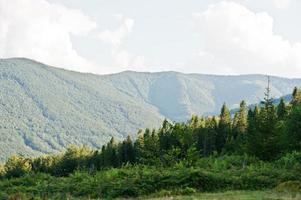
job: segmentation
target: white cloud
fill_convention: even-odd
[[[111,72],[117,72],[131,69],[132,70],[140,71],[147,70],[146,67],[145,62],[146,64],[145,57],[143,56],[135,55],[123,49],[119,49],[115,50],[113,48],[112,52],[113,64],[112,62],[113,67],[111,70]]]
[[[209,73],[234,73],[239,74],[252,73],[273,74],[277,75],[296,76],[301,73],[301,43],[292,43],[273,32],[273,18],[264,12],[256,13],[237,3],[224,1],[210,6],[203,12],[195,14],[196,21],[202,38],[204,42],[204,47],[201,51],[202,53],[198,58],[199,64],[205,66],[204,72]],[[208,58],[203,63],[204,54]],[[207,55],[210,55],[209,60]]]
[[[117,14],[113,16],[115,17],[119,26],[114,30],[107,29],[98,33],[97,38],[104,42],[111,44],[111,50],[112,62],[110,67],[106,69],[106,73],[111,73],[123,71],[128,69],[140,71],[145,69],[145,57],[143,56],[136,55],[128,51],[124,46],[126,40],[131,34],[135,23],[134,19],[126,17],[122,14]]]
[[[78,71],[87,71],[98,70],[95,66],[84,58],[79,55],[73,47],[71,40],[71,36],[86,36],[89,32],[97,27],[97,24],[91,19],[78,10],[70,9],[58,4],[51,4],[45,0],[0,0],[0,57],[28,57],[52,65]]]
[[[120,14],[115,15],[115,16],[119,23],[121,23],[121,24],[116,30],[112,30],[114,31],[108,29],[103,31],[98,34],[98,38],[105,42],[107,42],[117,47],[120,45],[121,45],[125,38],[127,36],[131,33],[134,25],[134,21],[133,19],[124,17],[122,14]]]
[[[119,26],[114,30],[107,29],[101,32],[96,22],[79,10],[71,9],[59,4],[54,4],[44,0],[16,0],[10,1],[4,0],[0,0],[0,57],[27,57],[57,67],[61,67],[66,69],[84,72],[103,73],[115,72],[139,65],[143,66],[144,57],[135,55],[127,51],[123,44],[127,38],[132,32],[134,25],[134,20],[130,18],[126,17],[121,14],[113,15]],[[80,55],[73,46],[72,39],[73,36],[86,37],[94,38],[100,41],[99,45],[106,43],[110,44],[111,58],[111,64],[108,66],[97,67],[92,63]]]
[[[273,0],[273,3],[276,8],[281,9],[285,9],[289,7],[290,7],[291,4],[291,0]]]

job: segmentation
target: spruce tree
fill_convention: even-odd
[[[279,152],[278,153],[279,148],[278,147],[279,143],[278,138],[279,140],[279,136],[277,128],[277,118],[276,109],[273,103],[273,99],[271,96],[270,91],[271,93],[270,86],[270,80],[268,77],[268,87],[266,88],[265,97],[263,103],[264,104],[263,108],[260,113],[260,123],[259,127],[260,135],[258,136],[260,140],[261,148],[260,146],[261,151],[260,155],[256,155],[262,159],[266,160],[270,160],[275,159]]]
[[[143,131],[140,129],[137,134],[138,136],[135,142],[134,143],[134,147],[135,159],[137,162],[141,162],[143,155],[144,146],[144,142]]]
[[[248,111],[247,106],[245,101],[242,101],[240,104],[239,111],[235,114],[233,122],[233,128],[231,134],[230,140],[228,140],[227,149],[229,151],[235,152],[238,153],[243,153],[244,149],[246,136],[248,125],[247,117],[248,113]]]
[[[218,127],[216,141],[216,148],[218,153],[221,153],[223,150],[226,144],[227,138],[228,138],[230,134],[231,124],[231,117],[230,112],[225,103],[224,103],[221,109],[221,114],[220,112]]]
[[[164,152],[165,151],[171,148],[171,138],[170,138],[172,130],[172,124],[170,123],[165,119],[163,122],[162,126],[159,130],[158,132],[160,148],[163,154]]]
[[[296,87],[295,87],[292,94],[292,99],[291,104],[292,106],[296,106],[301,104],[301,90]]]
[[[209,118],[206,120],[206,124],[205,127],[201,132],[200,142],[202,147],[201,148],[202,153],[204,156],[208,156],[213,154],[216,149],[215,143],[217,134],[217,129],[218,125],[217,121],[215,117],[211,117],[213,118]]]
[[[301,104],[297,104],[297,101],[295,101],[293,103],[292,109],[285,124],[286,129],[285,134],[286,148],[289,152],[290,151],[296,150],[301,151]],[[294,99],[296,100],[298,98]]]
[[[135,159],[135,156],[134,147],[132,143],[132,141],[129,135],[128,135],[126,139],[120,144],[119,151],[119,159],[121,163],[121,164],[132,163],[130,164],[134,163]]]
[[[247,106],[245,101],[242,101],[240,104],[239,112],[238,113],[236,117],[237,117],[236,122],[236,124],[234,124],[234,128],[236,132],[237,135],[236,136],[243,134],[245,134],[247,130],[248,123],[247,122],[247,112],[248,114]]]
[[[118,167],[119,165],[118,157],[117,152],[117,143],[116,145],[115,141],[113,136],[110,141],[107,145],[104,152],[104,163],[105,167]]]
[[[283,98],[282,97],[277,107],[277,115],[278,119],[283,120],[287,115],[287,108]]]
[[[260,152],[261,143],[260,145],[261,141],[259,139],[261,134],[259,130],[260,122],[260,108],[256,105],[253,111],[251,108],[248,113],[248,128],[247,140],[246,149],[248,154],[255,155],[260,155],[261,151]]]

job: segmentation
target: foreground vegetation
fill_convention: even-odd
[[[93,175],[86,171],[77,171],[66,177],[57,177],[44,173],[35,173],[27,174],[19,178],[7,179],[3,179],[0,183],[0,199],[6,199],[17,194],[21,195],[25,198],[42,198],[65,199],[69,197],[86,198],[106,198],[147,196],[155,193],[159,196],[188,195],[192,195],[198,192],[213,192],[231,190],[266,190],[271,189],[282,194],[298,194],[301,189],[301,176],[300,178],[301,166],[300,162],[301,157],[301,153],[292,153],[272,163],[264,162],[254,158],[241,156],[208,157],[197,160],[194,166],[188,167],[185,162],[181,162],[171,167],[158,167],[141,165],[125,166],[121,168],[104,170],[96,172]]]
[[[100,150],[93,150],[82,147],[70,147],[63,154],[32,158],[26,158],[18,156],[11,157],[0,169],[0,198],[6,199],[13,195],[21,195],[13,198],[44,198],[62,199],[71,197],[82,198],[101,198],[134,197],[149,195],[156,193],[164,195],[189,195],[199,192],[210,192],[230,190],[267,190],[274,189],[278,192],[299,195],[301,187],[301,91],[295,88],[292,101],[288,104],[281,100],[279,105],[275,106],[267,88],[265,98],[261,105],[249,110],[245,102],[241,102],[239,110],[232,119],[228,108],[224,105],[221,110],[221,114],[217,117],[200,118],[195,116],[187,123],[171,123],[165,120],[159,130],[152,130],[139,131],[137,140],[133,142],[130,137],[119,143],[113,139]]]

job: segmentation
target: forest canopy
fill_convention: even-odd
[[[301,89],[294,88],[292,101],[287,104],[282,98],[278,105],[274,105],[273,100],[270,96],[270,92],[268,88],[264,100],[253,108],[248,108],[246,102],[242,101],[238,110],[232,117],[229,109],[224,103],[219,116],[205,117],[194,116],[186,123],[172,123],[166,120],[163,121],[162,127],[157,130],[146,129],[138,131],[138,138],[133,142],[129,135],[124,141],[118,142],[113,138],[99,150],[94,150],[83,147],[70,146],[64,153],[57,155],[44,156],[36,158],[26,158],[18,156],[13,156],[1,167],[5,177],[18,177],[30,172],[43,172],[58,176],[66,176],[74,171],[79,169],[100,170],[115,167],[120,167],[129,164],[140,164],[158,166],[170,166],[181,161],[185,162],[191,166],[198,158],[215,155],[246,155],[253,156],[264,161],[273,161],[288,153],[295,151],[301,151]]]

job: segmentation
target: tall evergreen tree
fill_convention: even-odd
[[[248,154],[255,155],[260,155],[261,151],[260,150],[260,141],[259,139],[261,134],[259,130],[260,122],[260,108],[256,105],[253,111],[251,108],[248,113],[248,131],[247,138],[246,151]]]
[[[121,144],[119,148],[119,157],[121,164],[130,163],[132,163],[131,164],[135,162],[135,153],[133,144],[130,136],[128,135],[126,139]]]
[[[117,167],[119,166],[119,162],[117,152],[117,145],[113,136],[110,141],[106,146],[105,151],[103,153],[104,159],[104,163],[105,167]]]
[[[216,148],[218,153],[221,153],[223,150],[226,144],[227,139],[230,135],[231,125],[231,117],[230,112],[225,103],[224,103],[221,109],[221,114],[220,112],[218,127],[216,141]]]
[[[300,90],[296,87],[295,86],[292,96],[293,98],[291,102],[291,111],[285,124],[286,129],[285,130],[285,137],[284,141],[286,141],[285,146],[288,151],[298,150],[299,152],[301,149],[301,116],[301,90]]]
[[[283,120],[287,115],[287,108],[285,102],[283,98],[282,97],[277,107],[277,115],[278,119]]]
[[[245,101],[242,101],[240,104],[239,111],[236,113],[235,114],[233,121],[233,126],[232,130],[231,135],[228,140],[227,145],[227,151],[242,153],[245,145],[246,133],[247,133],[248,123],[247,119],[248,111],[247,106]]]
[[[301,103],[301,90],[296,87],[295,87],[292,94],[292,98],[291,105],[293,106],[300,105]]]
[[[239,111],[235,114],[233,122],[233,126],[231,139],[228,142],[227,147],[228,151],[232,151],[238,153],[243,153],[244,151],[246,139],[246,135],[248,126],[247,115],[248,117],[248,109],[245,101],[242,101],[240,104]]]
[[[260,155],[256,155],[259,157],[265,160],[270,160],[275,159],[279,152],[278,151],[279,137],[277,127],[277,118],[276,109],[273,103],[273,99],[271,96],[270,91],[271,93],[270,86],[270,81],[268,78],[268,87],[266,88],[265,97],[263,102],[264,106],[261,111],[260,114],[260,123],[259,127],[260,135],[258,136],[260,140],[261,148],[260,146],[261,151]]]
[[[144,144],[144,140],[143,131],[140,129],[137,134],[138,136],[135,142],[134,143],[134,147],[135,159],[137,162],[141,162],[143,155]]]
[[[218,125],[217,121],[215,117],[211,117],[206,120],[206,123],[205,128],[203,128],[200,132],[199,141],[200,149],[202,153],[203,156],[207,156],[213,154],[216,149],[215,142],[216,144],[217,129]]]
[[[170,139],[172,130],[172,124],[170,123],[165,119],[163,122],[162,126],[159,130],[158,134],[159,138],[160,150],[163,151],[170,149],[172,145],[171,138]]]
[[[288,151],[292,151],[296,150],[297,151],[301,151],[301,105],[297,106],[295,106],[293,107],[291,112],[285,125],[286,125],[285,139],[286,143],[286,148]]]
[[[233,126],[234,126],[235,137],[236,137],[242,134],[245,134],[247,130],[248,125],[247,121],[247,117],[248,111],[247,106],[245,101],[243,101],[240,103],[240,107],[238,112],[236,116],[235,117]]]

